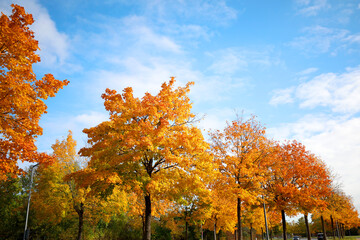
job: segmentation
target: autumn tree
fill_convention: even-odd
[[[303,212],[305,217],[305,222],[307,222],[307,214],[311,212],[316,207],[322,206],[325,203],[320,199],[327,194],[330,184],[329,175],[324,163],[322,162],[311,153],[305,149],[304,145],[294,140],[291,142],[289,141],[281,145],[274,146],[274,150],[272,154],[272,162],[270,170],[271,177],[267,179],[265,186],[268,192],[273,197],[272,206],[279,211],[281,211],[283,227],[283,238],[286,240],[286,220],[285,211],[290,215],[293,215],[299,212]]]
[[[69,83],[67,80],[61,81],[55,79],[52,74],[47,74],[41,79],[37,79],[31,66],[35,63],[40,62],[40,57],[35,52],[39,50],[38,43],[34,38],[34,34],[29,27],[34,21],[32,15],[25,12],[24,8],[18,5],[12,4],[13,10],[10,16],[1,13],[0,22],[0,150],[0,180],[5,180],[7,175],[14,177],[21,171],[17,164],[18,160],[30,162],[48,162],[52,159],[44,153],[38,153],[35,144],[35,140],[37,136],[42,135],[42,129],[39,125],[39,121],[42,114],[46,113],[46,106],[44,102],[48,97],[54,97],[58,90]]]
[[[360,221],[359,214],[355,208],[352,202],[351,197],[347,196],[338,186],[332,186],[331,193],[324,199],[327,203],[326,208],[322,208],[314,210],[313,219],[320,219],[321,221],[323,232],[325,232],[325,223],[326,221],[330,222],[334,240],[337,234],[339,238],[343,236],[344,230],[345,228],[360,227]]]
[[[327,204],[325,200],[331,193],[331,179],[330,174],[324,162],[323,162],[313,154],[308,151],[301,160],[302,165],[300,171],[301,169],[301,178],[296,180],[297,184],[297,188],[299,192],[297,203],[299,211],[304,214],[304,218],[305,222],[306,230],[308,240],[311,240],[311,234],[308,219],[308,215],[316,209],[325,209]]]
[[[82,239],[85,219],[89,225],[96,225],[100,218],[105,222],[109,222],[111,216],[125,208],[125,204],[126,197],[122,191],[116,190],[112,196],[106,201],[94,195],[90,194],[90,187],[82,187],[78,185],[71,179],[67,179],[66,176],[80,169],[82,164],[76,152],[76,142],[73,138],[70,130],[68,136],[62,141],[57,140],[52,146],[53,152],[54,162],[51,166],[44,165],[40,165],[38,171],[35,192],[33,198],[33,202],[38,223],[47,226],[55,226],[67,220],[74,218],[78,220],[77,239]],[[68,238],[73,236],[73,232],[68,235],[64,232],[61,238]]]
[[[162,84],[160,92],[156,95],[147,94],[141,99],[134,97],[132,88],[130,87],[124,89],[122,94],[118,94],[115,90],[106,89],[106,91],[102,96],[106,110],[110,112],[110,120],[102,123],[95,127],[83,130],[89,137],[88,144],[91,145],[80,150],[81,156],[90,157],[89,168],[93,170],[95,175],[110,174],[116,174],[122,182],[131,187],[133,192],[144,199],[144,218],[143,239],[151,239],[151,220],[153,203],[168,199],[168,194],[173,188],[179,178],[186,178],[194,174],[196,169],[207,163],[207,155],[205,150],[209,147],[203,138],[201,131],[194,124],[195,115],[191,111],[191,102],[187,95],[190,90],[191,82],[184,87],[174,88],[175,80],[172,76],[171,81]]]
[[[177,220],[175,225],[182,225],[185,233],[183,239],[188,240],[188,233],[189,225],[201,225],[207,219],[211,217],[211,193],[209,189],[205,186],[203,178],[199,178],[198,175],[193,175],[186,178],[179,179],[178,185],[173,188],[177,190],[176,191],[174,197],[174,203],[171,210],[169,216]]]
[[[238,240],[242,240],[242,205],[244,201],[249,205],[256,204],[261,191],[261,185],[266,167],[266,158],[268,147],[268,141],[265,136],[265,129],[253,116],[245,122],[241,117],[228,124],[223,131],[215,131],[210,134],[212,143],[212,150],[214,155],[218,162],[219,168],[223,176],[226,180],[228,186],[236,197],[237,203]]]
[[[214,232],[214,236],[220,231],[234,232],[236,224],[236,205],[234,205],[236,198],[233,193],[231,188],[229,188],[226,179],[222,177],[222,174],[218,171],[212,182],[210,183],[211,195],[211,217],[207,219],[204,219],[204,228]],[[215,164],[217,171],[219,167]]]

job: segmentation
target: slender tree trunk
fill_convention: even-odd
[[[83,228],[83,220],[84,208],[84,204],[81,202],[79,207],[76,209],[75,209],[77,213],[79,218],[78,231],[77,240],[81,240],[82,236]]]
[[[214,240],[216,240],[216,220],[214,223]]]
[[[334,223],[332,215],[330,215],[331,223],[332,231],[333,235],[333,239],[335,240],[335,232]]]
[[[186,220],[185,225],[185,240],[188,240],[188,223]]]
[[[307,238],[309,240],[311,240],[311,234],[308,221],[308,214],[306,214],[308,213],[304,214],[305,224],[306,224]]]
[[[238,240],[243,240],[242,224],[241,217],[241,200],[239,197],[237,200],[237,210],[238,226]]]
[[[273,230],[271,228],[270,235],[270,239],[273,240]]]
[[[203,228],[201,223],[201,240],[205,239],[203,237]]]
[[[340,235],[339,228],[338,221],[336,221],[336,228],[338,239],[340,239]]]
[[[327,240],[326,232],[324,219],[322,215],[321,216],[322,230],[323,232],[324,240]]]
[[[264,233],[263,228],[261,228],[262,234],[262,240],[264,240]]]
[[[253,240],[253,233],[252,222],[250,225],[250,239]]]
[[[151,199],[150,194],[149,194],[145,196],[145,223],[143,235],[143,240],[151,240]]]
[[[283,239],[286,240],[287,240],[286,224],[285,211],[283,210],[281,210],[282,217],[283,233]]]

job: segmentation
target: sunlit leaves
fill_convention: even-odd
[[[21,171],[17,165],[17,160],[32,162],[38,162],[45,163],[51,161],[51,157],[45,154],[38,153],[34,142],[36,137],[42,134],[42,129],[39,125],[39,121],[42,114],[46,113],[46,106],[43,100],[49,97],[54,97],[58,90],[69,83],[67,80],[61,81],[55,79],[52,74],[47,74],[41,79],[37,79],[32,69],[32,65],[40,61],[40,57],[35,52],[39,50],[38,43],[34,38],[34,34],[29,27],[34,21],[31,14],[27,14],[22,6],[12,4],[13,8],[12,15],[8,16],[1,14],[0,21],[0,150],[0,180],[6,179],[6,175],[9,174],[14,177]]]

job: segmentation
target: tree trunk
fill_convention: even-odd
[[[143,235],[143,240],[151,240],[151,199],[150,194],[149,194],[145,196],[145,220],[144,225],[145,223]]]
[[[325,227],[325,223],[322,214],[321,216],[322,230],[323,232],[324,240],[327,240],[326,231]]]
[[[333,235],[333,239],[335,240],[335,232],[334,223],[332,215],[330,215],[331,223],[332,231]]]
[[[186,220],[185,225],[185,240],[188,240],[188,223]]]
[[[253,233],[252,222],[250,225],[250,240],[253,240]]]
[[[338,221],[336,221],[336,226],[338,239],[340,239],[340,234],[339,230]]]
[[[281,210],[282,217],[283,233],[283,240],[287,240],[286,224],[285,211],[283,210]]]
[[[201,223],[201,240],[205,239],[203,237],[203,228]]]
[[[273,230],[271,228],[270,235],[270,239],[273,240]]]
[[[238,240],[243,240],[242,226],[241,215],[241,200],[239,197],[237,200],[237,210],[238,226]]]
[[[306,224],[307,238],[309,240],[311,240],[311,234],[308,221],[308,214],[306,214],[308,213],[304,214],[305,224]]]
[[[214,240],[216,240],[216,220],[214,223]]]
[[[264,233],[263,228],[261,228],[262,234],[262,240],[264,240]]]
[[[84,209],[84,205],[81,201],[79,208],[75,209],[77,213],[79,218],[78,231],[77,240],[81,240],[82,236],[83,228],[83,219]]]

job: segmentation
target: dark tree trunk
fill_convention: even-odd
[[[270,239],[273,240],[273,230],[271,228],[270,235]]]
[[[185,240],[188,240],[188,223],[186,220],[185,225]]]
[[[281,210],[282,217],[283,233],[283,239],[286,240],[287,240],[286,224],[285,211],[283,210]]]
[[[250,225],[250,239],[253,240],[253,233],[252,222]]]
[[[242,224],[241,217],[241,200],[239,197],[237,200],[237,210],[238,226],[238,240],[243,240]]]
[[[262,240],[264,240],[264,233],[263,228],[261,228],[262,234]]]
[[[308,214],[304,214],[305,224],[306,224],[307,238],[309,240],[311,240],[311,234],[308,221]]]
[[[325,240],[327,240],[326,231],[325,224],[322,214],[321,216],[321,220],[322,228],[324,239]]]
[[[78,231],[77,240],[81,240],[82,236],[83,228],[83,220],[84,208],[84,204],[81,202],[79,207],[78,207],[75,209],[77,213],[79,218]]]
[[[150,194],[149,194],[145,196],[145,220],[144,225],[145,223],[143,235],[143,240],[151,240],[151,199]]]
[[[333,235],[333,239],[335,240],[335,232],[334,223],[332,215],[330,215],[331,223],[332,231]]]

